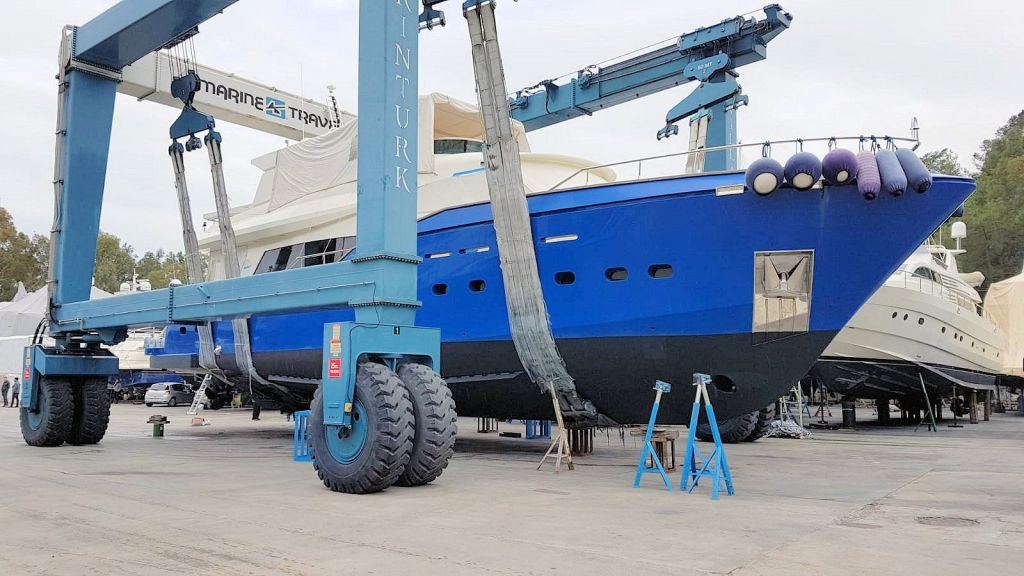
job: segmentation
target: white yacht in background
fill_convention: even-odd
[[[980,272],[961,273],[955,258],[965,250],[947,248],[941,245],[926,244],[916,250],[854,316],[828,347],[810,374],[831,392],[863,398],[899,398],[903,396],[920,397],[922,377],[930,394],[952,395],[955,389],[993,390],[1003,366],[1004,334],[986,312],[976,288],[985,281]],[[958,221],[952,225],[953,237],[958,241],[966,236],[966,224]]]

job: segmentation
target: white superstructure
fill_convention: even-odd
[[[356,122],[351,122],[320,136],[311,138],[254,159],[252,164],[264,171],[252,203],[232,208],[231,218],[235,233],[241,275],[292,268],[342,259],[354,246],[356,219]],[[448,208],[489,201],[482,150],[483,126],[478,107],[441,94],[429,94],[419,97],[420,121],[418,133],[418,216],[422,218]],[[546,191],[557,185],[563,187],[613,181],[616,173],[608,168],[590,169],[593,163],[577,158],[552,154],[531,153],[522,124],[513,121],[513,129],[522,154],[522,166],[527,195]],[[208,226],[208,233],[199,235],[200,248],[210,254],[208,272],[212,280],[222,277],[222,253],[217,226]],[[216,214],[206,215],[207,220],[215,220]]]
[[[995,375],[1001,371],[1005,344],[1003,333],[986,314],[976,288],[985,279],[978,273],[963,274],[958,269],[955,256],[963,251],[948,249],[940,245],[925,245],[916,250],[855,315],[824,352],[823,359],[906,362]]]

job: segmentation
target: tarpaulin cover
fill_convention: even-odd
[[[260,181],[253,205],[269,202],[268,211],[275,210],[305,196],[355,181],[357,177],[357,122],[353,121],[323,135],[307,139],[253,160],[252,164],[268,173]],[[443,94],[434,93],[419,97],[418,150],[418,172],[422,174],[433,173],[435,169],[434,140],[448,138],[483,140],[483,124],[478,106],[460,101]],[[520,122],[512,121],[513,137],[522,152],[530,151],[524,128]]]
[[[992,284],[989,288],[984,301],[984,307],[992,319],[1003,332],[1006,340],[1006,348],[1003,355],[1004,361],[1003,372],[1024,378],[1024,273],[1011,278]]]

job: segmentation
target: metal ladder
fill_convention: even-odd
[[[193,401],[186,415],[190,415],[194,416],[198,414],[199,407],[201,404],[208,386],[212,380],[212,374],[207,373],[203,379],[199,388],[195,393]]]

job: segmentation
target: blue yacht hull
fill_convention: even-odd
[[[899,264],[971,194],[975,184],[969,179],[938,176],[929,192],[865,201],[852,185],[800,191],[784,188],[765,198],[752,193],[718,194],[742,185],[743,173],[735,172],[593,186],[530,196],[529,201],[540,274],[557,345],[582,397],[592,402],[601,413],[620,423],[642,423],[649,417],[653,380],[661,379],[678,385],[663,401],[659,417],[665,423],[687,423],[692,402],[688,384],[694,371],[714,374],[713,400],[720,418],[761,409],[803,377],[838,332]],[[551,403],[525,376],[510,338],[503,286],[489,203],[450,208],[419,221],[419,253],[427,257],[419,269],[419,324],[442,329],[442,373],[452,389],[461,416],[550,419]],[[294,409],[308,402],[320,376],[322,324],[353,319],[350,309],[256,316],[249,319],[254,363],[260,374],[288,387],[287,398],[270,389],[258,391]],[[804,325],[787,331],[758,329],[755,320],[755,258],[758,253],[790,251],[813,254],[813,266],[808,286],[809,318]],[[161,348],[149,349],[154,367],[180,371],[196,370],[198,345],[194,327],[170,326]],[[214,324],[219,366],[236,374],[230,322]]]

